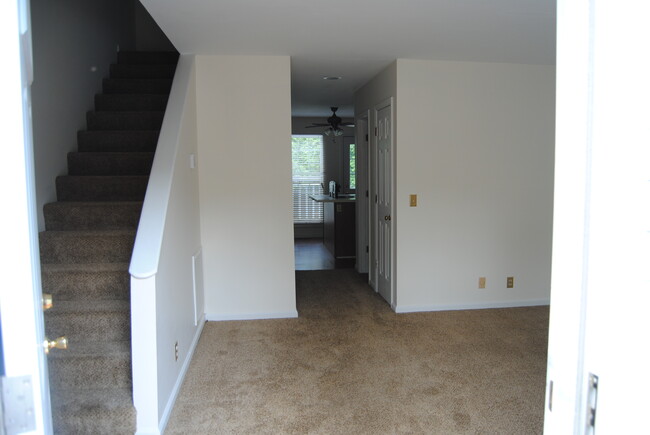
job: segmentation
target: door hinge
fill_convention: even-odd
[[[365,197],[368,198],[369,196],[369,192],[367,189],[365,192]]]
[[[3,414],[6,435],[13,435],[36,430],[35,410],[32,385],[32,379],[30,375],[25,376],[7,377],[1,377],[0,380],[2,392],[2,400],[4,408]]]
[[[374,135],[377,136],[377,127],[375,127],[374,130]]]
[[[365,248],[367,254],[368,252],[369,254],[369,247],[370,246],[366,245],[366,250]]]
[[[369,135],[367,134],[366,133],[365,138],[366,142],[370,141],[369,140]]]
[[[587,404],[587,433],[593,434],[595,430],[596,416],[597,407],[598,385],[599,380],[597,376],[592,373],[589,373],[588,381]]]

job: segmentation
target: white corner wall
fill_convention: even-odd
[[[553,201],[555,70],[552,66],[410,60],[399,59],[397,63],[396,158],[396,276],[398,312],[544,304],[549,303]],[[409,207],[409,194],[418,194],[418,207]],[[486,289],[478,289],[478,277],[487,277]],[[506,289],[507,276],[514,276],[514,288]]]
[[[290,58],[286,56],[197,56],[197,116],[199,151],[199,180],[206,316],[207,320],[296,317],[292,211],[291,166],[291,147]]]

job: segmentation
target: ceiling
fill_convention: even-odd
[[[339,116],[353,116],[353,93],[397,58],[537,64],[555,64],[555,0],[260,0],[141,0],[180,53],[210,54],[291,55],[292,83],[292,116],[330,116],[329,106],[340,106]],[[341,80],[333,81],[323,80],[323,76],[341,76]]]

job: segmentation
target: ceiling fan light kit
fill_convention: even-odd
[[[353,123],[348,123],[342,122],[342,119],[335,114],[339,107],[330,107],[332,114],[327,120],[327,123],[314,123],[310,126],[307,126],[307,128],[321,127],[327,127],[323,132],[324,135],[329,136],[341,136],[345,133],[340,127],[353,127],[356,125]]]

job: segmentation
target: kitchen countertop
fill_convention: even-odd
[[[317,202],[331,202],[335,203],[350,202],[356,202],[356,194],[345,195],[345,194],[341,195],[337,198],[332,197],[328,195],[324,195],[309,195],[309,198]]]

